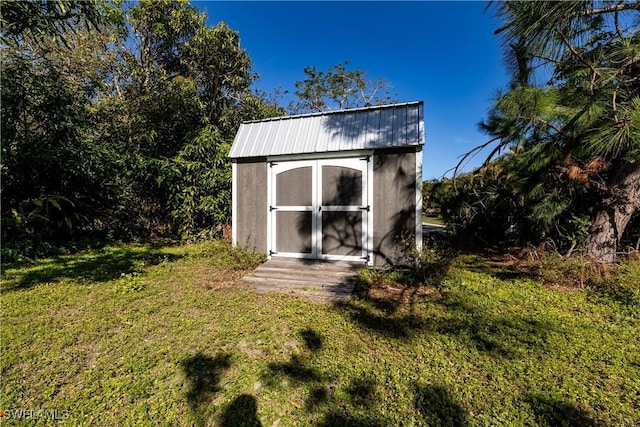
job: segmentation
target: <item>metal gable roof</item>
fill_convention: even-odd
[[[424,124],[423,101],[303,115],[281,117],[242,123],[237,133],[229,154],[229,158],[240,158],[344,151],[424,145]]]

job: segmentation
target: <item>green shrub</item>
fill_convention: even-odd
[[[567,257],[563,257],[553,253],[543,253],[538,260],[530,261],[529,266],[530,272],[546,284],[573,287],[582,287],[595,285],[602,283],[604,272],[602,272],[587,259],[581,256]]]
[[[413,285],[425,285],[440,286],[441,281],[447,276],[451,265],[458,255],[458,251],[451,246],[448,241],[444,240],[433,239],[425,241],[421,250],[410,248],[404,249],[405,258],[397,265],[390,270],[402,273],[402,277],[396,280],[402,283]]]

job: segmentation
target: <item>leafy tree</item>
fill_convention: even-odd
[[[330,67],[327,71],[320,71],[315,67],[305,67],[304,72],[307,77],[303,80],[295,83],[296,90],[295,94],[300,100],[290,105],[290,110],[295,113],[317,112],[378,105],[392,102],[390,94],[384,90],[390,87],[390,84],[381,78],[374,80],[368,80],[366,72],[358,68],[349,70],[349,63],[346,61]]]
[[[218,129],[211,125],[203,128],[191,137],[176,157],[164,163],[163,172],[160,176],[160,182],[165,186],[174,186],[167,192],[170,196],[169,201],[172,208],[171,214],[179,235],[185,238],[192,238],[213,237],[221,231],[215,228],[227,222],[231,212],[231,168],[227,158],[231,145],[224,141]]]
[[[246,91],[240,95],[238,101],[231,104],[222,113],[218,120],[218,127],[222,135],[228,136],[228,140],[234,137],[240,124],[244,121],[253,120],[259,120],[274,117],[284,116],[287,112],[285,108],[279,105],[278,101],[264,92],[259,90],[252,91],[254,92]]]
[[[228,144],[234,136],[241,121],[283,114],[262,97],[249,91],[256,76],[251,71],[252,63],[246,51],[241,48],[239,34],[223,23],[211,28],[204,25],[205,17],[185,1],[142,1],[129,12],[132,24],[129,36],[136,48],[132,53],[123,55],[133,76],[123,93],[126,105],[122,118],[135,132],[130,132],[125,149],[129,156],[131,206],[128,222],[137,235],[146,229],[157,235],[171,230],[186,238],[206,234],[205,223],[211,231],[229,220],[231,199],[230,194],[231,176],[222,171],[230,170],[226,157]],[[196,180],[195,173],[204,174]]]
[[[87,229],[93,229],[109,215],[110,209],[117,198],[111,177],[115,174],[115,152],[108,147],[96,144],[91,131],[91,112],[88,101],[95,96],[101,83],[96,67],[104,56],[104,35],[101,31],[83,32],[83,10],[96,4],[88,3],[75,8],[68,2],[60,2],[53,5],[42,5],[38,2],[27,2],[19,5],[3,6],[3,20],[10,23],[11,37],[6,38],[2,50],[1,72],[3,77],[2,92],[2,235],[5,242],[18,238],[33,237],[59,239]],[[35,37],[36,26],[55,19],[56,25]],[[100,20],[90,13],[87,26],[92,26]],[[24,27],[22,22],[25,18],[34,23],[34,27]],[[49,11],[47,16],[41,16],[42,10]]]
[[[48,40],[59,41],[63,44],[67,45],[67,34],[75,32],[80,28],[86,31],[98,29],[105,19],[99,0],[57,0],[53,1],[37,0],[23,0],[21,1],[3,1],[0,10],[0,25],[2,29],[1,38],[4,43],[9,44],[21,41],[26,41],[39,43]]]
[[[228,110],[237,106],[248,96],[251,84],[257,76],[251,72],[252,63],[246,51],[240,47],[240,41],[239,34],[224,23],[219,23],[215,28],[203,27],[198,30],[191,41],[189,49],[191,75],[197,86],[198,93],[205,106],[205,114],[208,122],[220,127],[222,118]],[[223,136],[233,138],[236,128],[232,133]]]
[[[2,236],[4,244],[14,239],[66,240],[73,236],[98,232],[127,238],[163,235],[191,238],[215,235],[229,219],[231,178],[227,155],[230,143],[241,121],[284,114],[284,110],[262,93],[249,90],[256,76],[251,70],[251,59],[241,46],[238,34],[224,24],[211,28],[205,25],[206,18],[186,1],[142,1],[122,10],[119,2],[33,1],[2,3],[3,42],[2,83]]]
[[[135,75],[137,81],[144,89],[149,90],[158,79],[187,73],[190,66],[186,53],[189,48],[189,42],[200,28],[204,27],[204,15],[198,13],[197,9],[189,5],[188,0],[162,0],[158,1],[142,0],[135,7],[131,8],[128,14],[131,30],[130,36],[135,48],[132,54],[138,60],[131,68]]]
[[[422,194],[423,204],[422,208],[424,212],[430,211],[431,212],[438,212],[440,207],[439,202],[439,198],[434,194],[436,189],[440,188],[440,181],[435,179],[430,180],[422,182]]]
[[[535,178],[542,183],[549,175],[560,176],[564,185],[580,185],[592,202],[590,206],[591,223],[585,245],[587,254],[600,261],[611,262],[615,260],[617,249],[627,227],[640,208],[640,71],[640,32],[636,24],[640,14],[640,2],[608,2],[567,1],[563,2],[502,2],[493,4],[504,25],[497,32],[503,39],[507,61],[512,71],[512,83],[505,93],[500,94],[486,121],[481,127],[494,138],[481,147],[495,144],[492,156],[509,147],[523,147],[527,154],[522,156],[524,163],[537,164]],[[560,203],[553,209],[538,208],[539,213],[561,215],[571,203]]]
[[[206,15],[200,13],[185,0],[175,1],[169,0],[155,1],[145,0],[136,5],[129,13],[131,24],[131,32],[130,37],[136,47],[134,62],[129,65],[140,85],[138,90],[144,92],[155,91],[155,85],[160,84],[162,79],[172,79],[177,76],[190,79],[193,83],[196,94],[202,106],[202,118],[205,122],[219,126],[226,111],[238,105],[248,95],[251,84],[257,76],[251,72],[252,62],[245,50],[240,47],[240,39],[238,33],[222,22],[214,27],[208,27],[204,24]],[[227,133],[224,137],[233,137]]]

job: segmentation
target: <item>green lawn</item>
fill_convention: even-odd
[[[218,242],[174,247],[121,246],[2,268],[1,356],[2,390],[0,405],[8,422],[20,410],[55,411],[65,425],[249,425],[253,426],[336,425],[386,426],[391,425],[528,425],[633,426],[640,420],[640,263],[628,264],[614,280],[609,292],[544,286],[517,271],[492,267],[486,260],[467,256],[457,258],[445,278],[428,286],[405,286],[373,271],[363,271],[357,294],[341,304],[321,304],[283,295],[257,294],[235,283],[259,258]],[[47,421],[47,413],[39,413],[42,425]]]
[[[425,223],[431,224],[440,225],[444,226],[445,224],[444,220],[441,217],[437,216],[432,216],[422,215],[422,222]]]

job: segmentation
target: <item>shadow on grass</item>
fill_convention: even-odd
[[[534,319],[518,314],[512,314],[498,315],[484,310],[478,306],[458,298],[450,297],[443,300],[440,304],[446,308],[447,315],[439,319],[431,319],[430,328],[433,332],[456,336],[462,340],[466,340],[478,350],[506,358],[515,358],[538,348],[543,348],[548,334],[556,329],[553,323]]]
[[[461,257],[461,262],[466,270],[477,273],[487,274],[499,280],[508,281],[528,279],[536,280],[539,276],[522,266],[518,267],[517,263],[512,262],[508,262],[505,258],[493,253],[483,253],[483,256],[472,253]]]
[[[379,404],[380,398],[378,390],[379,386],[374,375],[370,373],[362,373],[359,377],[353,378],[346,384],[342,386],[336,383],[322,384],[311,390],[310,396],[307,400],[306,409],[310,414],[319,413],[320,417],[313,425],[326,427],[361,426],[386,426],[398,424],[387,418],[385,409]],[[343,388],[349,398],[334,398],[335,388]]]
[[[193,419],[195,425],[202,426],[207,425],[208,419],[207,414],[207,410],[210,401],[214,394],[220,391],[219,383],[225,370],[231,366],[230,355],[221,353],[213,357],[198,353],[181,361],[180,365],[189,384],[189,388],[186,397],[192,412]],[[242,406],[247,402],[240,401],[238,405]]]
[[[336,385],[331,376],[325,374],[313,366],[316,361],[316,357],[323,347],[323,337],[311,328],[305,328],[298,333],[304,347],[299,353],[292,354],[287,362],[269,363],[262,377],[268,387],[279,387],[285,384],[290,387],[304,387],[309,391],[305,403],[305,408],[310,413],[316,412],[332,398]]]
[[[323,340],[322,336],[321,336],[311,328],[306,328],[299,333],[307,349],[313,351],[317,351],[322,348]]]
[[[439,385],[429,385],[425,386],[417,386],[414,393],[414,407],[421,413],[427,426],[455,426],[464,427],[470,425],[469,415],[460,404],[458,404],[452,396],[450,391],[446,387]]]
[[[352,380],[346,390],[353,405],[361,407],[372,407],[377,400],[378,395],[376,378],[371,375],[361,375],[360,377],[352,379]]]
[[[396,425],[398,420],[389,419],[385,406],[379,404],[380,398],[378,390],[380,386],[372,374],[364,374],[357,378],[353,378],[345,390],[349,396],[348,400],[336,401],[328,408],[320,421],[315,425],[322,426],[381,426]],[[471,418],[468,412],[454,397],[448,388],[440,385],[428,385],[426,386],[415,386],[413,390],[413,404],[420,418],[418,423],[430,426],[447,426],[466,427],[472,425]]]
[[[287,362],[269,364],[267,373],[263,377],[268,387],[305,388],[307,393],[304,407],[309,416],[308,425],[327,427],[360,426],[374,427],[396,425],[399,420],[390,418],[384,395],[385,384],[381,383],[373,371],[364,371],[352,376],[338,377],[316,368],[319,354],[323,348],[323,338],[311,328],[306,328],[297,333],[305,347],[289,357]],[[413,390],[415,414],[406,414],[409,420],[411,416],[420,415],[426,425],[440,425],[465,426],[470,425],[469,414],[456,400],[448,389],[442,386],[415,386]],[[229,421],[228,425],[255,425],[255,402],[251,396],[245,396],[242,404],[235,404],[240,410],[230,410],[224,414]],[[231,420],[245,417],[252,423],[246,424],[233,424]],[[287,378],[287,383],[275,381]]]
[[[143,269],[147,266],[177,260],[178,256],[167,254],[152,246],[128,247],[109,248],[99,251],[73,255],[56,257],[34,262],[30,264],[6,269],[5,273],[10,276],[2,290],[14,290],[25,289],[45,283],[57,282],[63,279],[71,279],[84,283],[96,283],[109,281],[117,278],[124,274],[128,274]]]
[[[503,314],[497,315],[472,304],[450,297],[445,296],[440,300],[432,303],[445,310],[430,314],[392,309],[387,311],[379,308],[380,304],[370,299],[350,300],[337,303],[336,307],[349,319],[365,331],[392,339],[409,340],[420,334],[445,334],[455,337],[480,351],[507,358],[517,358],[525,352],[544,346],[547,335],[555,329],[552,323],[529,318],[523,315],[513,314]]]
[[[539,426],[584,427],[603,427],[604,424],[594,419],[585,411],[572,404],[541,395],[529,395],[526,399],[527,403],[531,406],[537,422]]]
[[[271,363],[267,364],[267,371],[262,375],[268,385],[274,385],[285,377],[295,385],[302,383],[316,383],[323,380],[322,374],[316,369],[311,367],[309,363],[314,353],[321,350],[323,338],[317,332],[310,328],[300,330],[299,335],[305,347],[303,354],[292,354],[287,362]]]
[[[267,366],[268,370],[264,377],[267,383],[268,384],[273,385],[280,379],[286,377],[295,385],[302,383],[316,382],[322,380],[322,375],[314,368],[309,366],[307,357],[295,354],[291,356],[289,361],[278,363],[269,363]]]
[[[290,356],[287,362],[269,364],[263,378],[267,386],[271,387],[304,388],[307,393],[304,406],[310,417],[307,425],[340,427],[349,426],[384,426],[393,425],[384,412],[379,410],[379,398],[378,385],[373,374],[362,373],[359,377],[350,379],[343,384],[333,375],[316,368],[316,363],[322,359],[323,337],[310,327],[297,332],[303,347]],[[338,390],[346,392],[347,398],[336,396],[344,396]]]
[[[418,253],[405,252],[410,253],[402,263],[384,270],[364,270],[357,281],[352,298],[335,302],[334,306],[363,329],[394,339],[406,339],[411,337],[418,331],[424,330],[427,324],[416,308],[427,299],[439,299],[442,283],[448,275],[451,265],[455,258],[455,251],[440,244],[434,248],[426,248]]]
[[[378,304],[380,301],[371,300],[367,301],[357,301],[348,300],[336,302],[335,306],[340,310],[352,321],[364,330],[378,334],[389,338],[400,339],[407,339],[411,337],[418,331],[423,330],[425,323],[421,317],[412,313],[404,314],[397,313],[394,305],[390,303]]]
[[[588,288],[588,296],[591,301],[605,300],[616,302],[627,307],[633,309],[640,304],[640,292],[634,290],[629,287],[611,280],[610,281],[599,286],[593,286]]]
[[[354,296],[347,300],[335,302],[334,306],[340,313],[364,331],[391,339],[408,340],[422,334],[444,334],[455,337],[462,342],[480,351],[507,358],[514,358],[543,346],[549,333],[555,329],[552,322],[529,317],[516,311],[487,308],[481,299],[469,299],[457,292],[450,291],[441,284],[446,276],[450,262],[450,258],[442,258],[446,265],[439,267],[431,278],[438,281],[436,285],[426,285],[418,280],[407,279],[404,271],[399,277],[394,271],[386,276],[392,279],[381,279],[373,273],[367,280],[362,279],[358,282]],[[427,273],[421,272],[419,277],[426,277]]]
[[[241,394],[226,407],[222,415],[220,423],[220,427],[260,427],[262,424],[257,415],[257,402],[254,396],[247,394]]]

